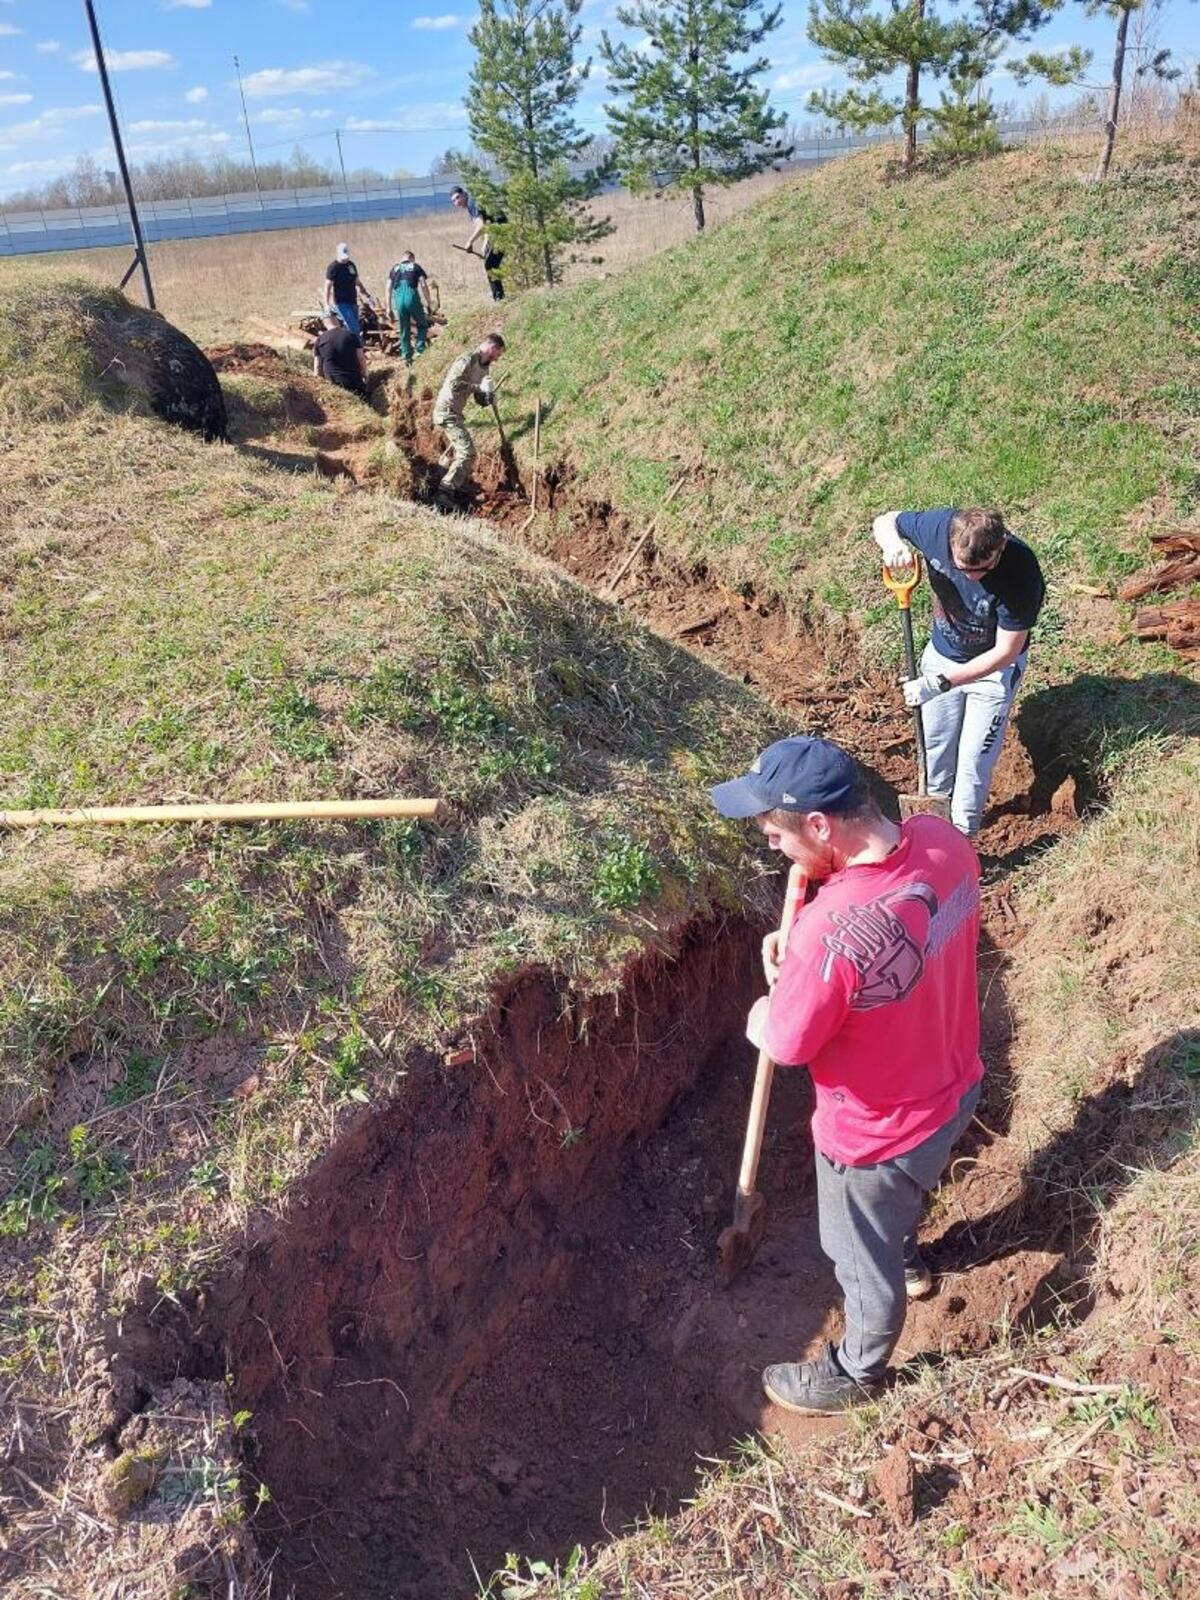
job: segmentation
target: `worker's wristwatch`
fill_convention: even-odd
[[[941,693],[947,693],[953,686],[949,679],[943,674],[934,674],[934,681],[940,694]]]

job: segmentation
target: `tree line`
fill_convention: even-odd
[[[670,188],[690,199],[697,232],[706,225],[706,196],[713,187],[734,183],[787,160],[793,143],[785,116],[772,106],[761,80],[769,67],[768,39],[781,23],[781,9],[767,0],[625,0],[614,11],[624,37],[601,33],[598,52],[607,80],[606,136],[583,131],[575,110],[594,63],[580,57],[582,0],[479,0],[479,14],[469,34],[475,54],[466,104],[473,149],[466,155],[450,150],[433,166],[433,177],[462,177],[492,220],[491,233],[508,258],[507,274],[517,286],[557,282],[569,262],[589,255],[612,228],[589,204],[615,176],[632,189]],[[1178,77],[1168,52],[1158,47],[1154,28],[1163,0],[810,0],[808,37],[847,81],[845,88],[815,90],[807,101],[810,113],[843,130],[900,127],[904,140],[901,172],[914,170],[922,131],[937,157],[970,158],[999,148],[998,111],[988,85],[999,64],[1019,82],[1072,86],[1103,109],[1104,135],[1096,176],[1108,174],[1128,77],[1165,81]],[[145,199],[237,192],[255,187],[251,165],[222,155],[205,160],[185,154],[135,167],[135,191]],[[1038,52],[1033,42],[1050,20],[1078,8],[1114,24],[1113,54],[1106,78],[1091,80],[1092,54],[1077,47]],[[119,199],[115,177],[85,155],[70,175],[9,200],[7,206],[103,205]],[[263,189],[336,185],[341,175],[296,149],[288,159],[259,165],[258,180]],[[379,171],[361,170],[354,180],[390,181]]]
[[[509,254],[509,273],[521,286],[558,281],[567,263],[587,254],[611,226],[589,206],[615,172],[633,189],[668,186],[689,196],[697,232],[705,228],[707,191],[757,174],[792,154],[785,119],[760,83],[770,64],[765,45],[781,21],[780,7],[765,0],[626,0],[614,12],[625,38],[602,32],[599,46],[609,97],[604,109],[611,141],[600,151],[580,127],[573,112],[593,62],[578,59],[582,0],[482,0],[470,37],[476,53],[467,105],[474,151],[454,161],[492,219],[495,242]],[[923,130],[936,157],[972,158],[1000,148],[998,113],[987,82],[1000,64],[1019,82],[1073,86],[1104,105],[1104,136],[1096,177],[1108,174],[1128,74],[1166,80],[1178,76],[1167,51],[1157,48],[1153,26],[1162,0],[810,0],[808,37],[848,84],[812,92],[807,109],[840,129],[901,128],[904,139],[901,173],[914,171]],[[1090,80],[1091,53],[1074,46],[1046,52],[1031,47],[1042,28],[1073,6],[1114,24],[1113,56],[1107,79]],[[580,165],[585,150],[598,156],[592,165]]]
[[[249,161],[222,155],[204,157],[186,152],[130,166],[136,198],[147,201],[214,196],[255,191],[256,175]],[[116,170],[102,168],[92,154],[82,154],[67,174],[4,198],[4,210],[72,208],[123,204],[124,196]],[[257,162],[257,184],[263,190],[342,186],[341,171],[307,155],[297,146],[288,158]],[[387,174],[372,168],[359,168],[350,175],[355,183],[412,181],[413,174],[400,170]]]

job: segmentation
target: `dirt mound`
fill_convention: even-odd
[[[31,420],[66,415],[95,400],[117,409],[146,409],[166,421],[200,434],[206,441],[225,439],[227,429],[225,405],[218,378],[209,360],[194,342],[160,315],[130,303],[119,291],[102,289],[87,282],[67,282],[50,288],[36,284],[18,289],[10,306],[7,334],[0,342],[0,409]]]

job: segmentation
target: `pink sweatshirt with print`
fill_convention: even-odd
[[[981,1078],[976,956],[979,928],[979,868],[973,847],[949,822],[924,814],[903,823],[899,847],[882,863],[847,867],[821,884],[815,898],[796,915],[768,1011],[764,1043],[779,1064],[807,1064],[815,1087],[814,1143],[830,1159],[856,1167],[907,1153],[952,1118],[964,1093]]]

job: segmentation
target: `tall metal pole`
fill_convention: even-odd
[[[128,207],[135,244],[136,260],[140,263],[143,276],[147,303],[151,310],[156,309],[156,305],[145,246],[120,133],[107,69],[92,0],[84,0],[84,6],[92,39],[97,68],[106,104],[112,139]]]
[[[341,130],[335,130],[335,136],[347,209],[347,220],[352,223],[353,219],[349,189],[341,141]]]
[[[263,201],[248,115],[238,57],[235,53],[233,57],[240,95],[250,160],[256,192],[258,197],[261,211],[265,209]]]

